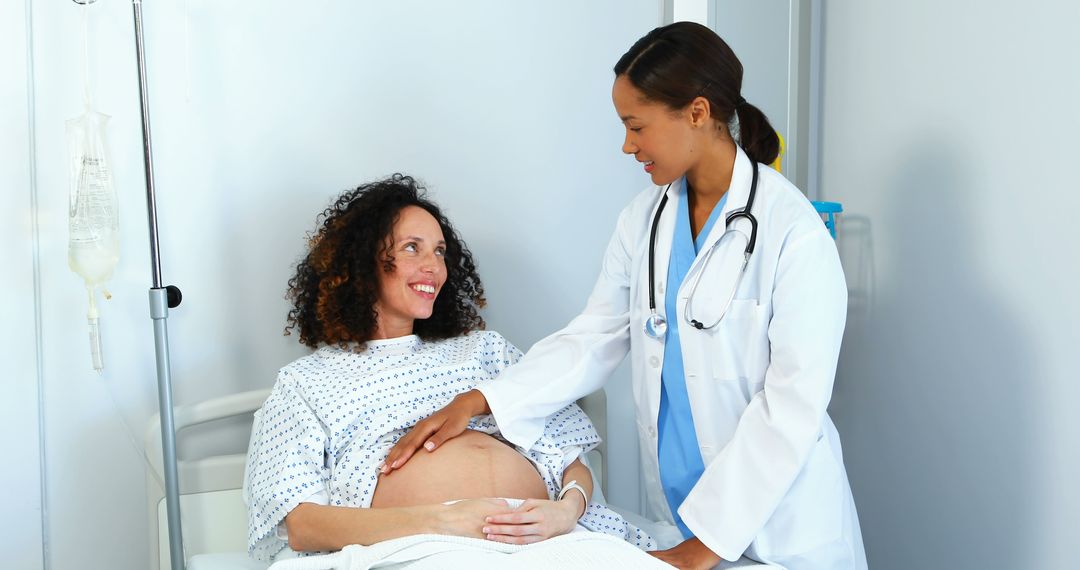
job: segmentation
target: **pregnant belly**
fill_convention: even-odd
[[[545,483],[533,464],[513,448],[489,435],[467,429],[462,435],[446,442],[433,453],[421,449],[401,468],[379,478],[370,507],[397,507],[439,503],[459,499],[500,497],[513,498],[548,498]]]

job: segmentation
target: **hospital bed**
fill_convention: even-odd
[[[240,452],[193,458],[179,457],[177,462],[184,548],[189,570],[265,570],[269,565],[249,559],[246,552],[247,532],[247,512],[243,497],[243,481],[246,453]],[[227,422],[258,421],[258,411],[270,393],[268,389],[240,393],[175,408],[174,418],[179,450],[186,434]],[[159,420],[155,417],[150,421],[145,440],[145,450],[153,471],[147,474],[150,569],[171,570],[165,501],[161,484],[162,456]],[[606,396],[601,389],[578,402],[593,422],[597,430],[606,442],[607,424]],[[596,489],[601,490],[597,500],[603,500],[603,490],[607,488],[606,444],[602,443],[584,458],[593,472]]]

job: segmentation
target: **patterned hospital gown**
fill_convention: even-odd
[[[257,559],[268,560],[289,547],[278,529],[287,514],[305,500],[338,506],[369,507],[378,479],[378,469],[394,444],[416,423],[449,403],[454,396],[493,379],[505,368],[521,359],[522,353],[497,332],[481,331],[442,341],[424,341],[415,336],[368,342],[364,350],[354,351],[326,346],[285,366],[262,410],[261,426],[253,437],[246,470],[246,483],[250,494],[248,550]],[[517,449],[539,469],[552,499],[561,487],[563,469],[579,455],[595,447],[601,441],[589,419],[577,405],[571,405],[549,417],[543,437],[529,450]],[[588,529],[618,536],[645,550],[656,548],[652,538],[603,505],[592,503],[579,522]],[[473,418],[468,429],[499,436],[498,428],[490,415]]]

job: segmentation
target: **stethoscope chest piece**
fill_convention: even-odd
[[[647,335],[655,339],[662,339],[665,337],[667,329],[667,322],[663,317],[654,311],[646,320],[644,330]]]

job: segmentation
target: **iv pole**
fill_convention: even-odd
[[[185,570],[182,540],[171,379],[167,323],[168,309],[178,307],[182,297],[179,289],[171,285],[162,287],[150,128],[148,96],[143,39],[141,0],[133,0],[136,49],[141,109],[141,116],[151,260],[152,286],[149,292],[150,315],[153,321],[161,430],[168,530],[171,566],[172,570]],[[72,0],[78,4],[92,4],[98,0]]]

